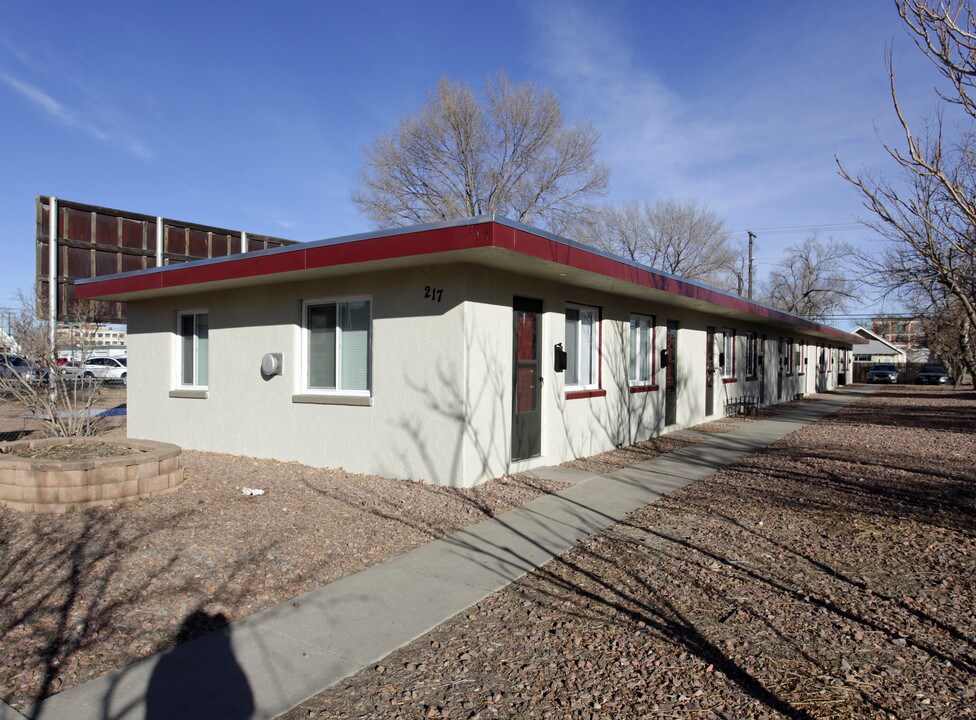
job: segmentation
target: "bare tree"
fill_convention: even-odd
[[[50,327],[44,310],[32,296],[21,294],[17,312],[11,318],[11,333],[17,341],[17,354],[5,354],[0,362],[0,395],[18,404],[41,423],[46,434],[53,437],[81,436],[93,434],[100,418],[92,415],[91,410],[100,393],[102,384],[99,379],[87,380],[61,374],[58,370],[56,346],[51,342]],[[76,303],[70,320],[97,327],[99,308],[97,304]],[[84,336],[77,350],[83,358],[90,354],[96,333],[92,332]]]
[[[910,36],[947,84],[947,90],[935,90],[943,109],[916,130],[909,124],[898,97],[891,51],[887,59],[892,104],[903,133],[904,146],[900,148],[885,144],[885,148],[896,164],[902,181],[896,184],[867,172],[851,175],[838,160],[841,176],[856,187],[872,217],[864,222],[888,241],[886,249],[875,261],[866,260],[874,283],[890,292],[915,293],[934,299],[929,306],[935,313],[951,307],[970,329],[976,326],[976,181],[976,141],[972,122],[976,119],[976,17],[972,3],[962,0],[938,4],[921,0],[896,0],[896,7]],[[960,112],[964,120],[951,141],[946,136],[954,130],[944,120],[943,111]],[[971,373],[976,359],[970,351],[965,362]]]
[[[760,284],[761,301],[773,306],[810,319],[823,321],[830,316],[847,309],[858,296],[858,285],[851,277],[847,262],[852,251],[846,244],[829,239],[825,242],[812,235],[800,244],[787,247],[787,254]]]
[[[967,372],[973,377],[973,358],[976,353],[976,330],[970,323],[961,305],[955,297],[944,297],[944,305],[931,304],[924,316],[922,326],[925,346],[944,363],[955,385],[959,386]]]
[[[605,206],[589,222],[577,229],[582,240],[601,249],[669,273],[730,290],[741,289],[739,279],[743,253],[733,243],[722,219],[705,205],[695,200],[680,201],[673,198],[650,203],[632,202],[619,207]]]
[[[402,118],[393,134],[381,136],[365,150],[359,187],[352,197],[359,208],[380,228],[493,214],[558,231],[591,210],[590,201],[607,190],[609,170],[596,160],[597,133],[587,122],[566,126],[555,94],[530,83],[512,84],[504,74],[486,82],[486,100],[481,102],[466,84],[443,79],[419,113]]]
[[[871,184],[860,191],[871,200],[876,219],[862,221],[888,242],[878,254],[858,253],[856,257],[866,281],[882,290],[884,296],[894,296],[915,315],[924,318],[928,348],[948,362],[951,356],[972,375],[976,370],[976,350],[971,341],[973,322],[971,310],[976,293],[976,276],[970,238],[973,234],[936,177],[903,171],[904,181],[898,185],[870,178]],[[856,181],[867,185],[868,179],[862,175]]]

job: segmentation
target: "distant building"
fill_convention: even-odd
[[[854,363],[881,363],[904,364],[907,358],[905,350],[888,341],[874,332],[862,327],[858,327],[851,333],[868,341],[867,345],[857,346],[854,350]]]
[[[902,317],[886,317],[871,319],[871,331],[885,341],[906,349],[918,348],[923,346],[924,339],[923,322],[922,318]]]
[[[74,359],[84,359],[77,355],[124,355],[127,341],[127,332],[125,328],[113,327],[92,323],[62,323],[57,327],[57,340],[58,354],[63,357],[70,357]]]

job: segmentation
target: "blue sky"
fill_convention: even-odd
[[[481,90],[486,76],[505,71],[514,81],[530,80],[554,90],[569,119],[590,119],[601,135],[600,156],[611,168],[610,202],[671,197],[704,201],[743,239],[747,227],[758,231],[758,272],[764,273],[789,244],[803,241],[808,229],[871,247],[871,234],[852,223],[862,211],[856,193],[836,174],[835,153],[852,169],[877,168],[894,173],[878,138],[898,142],[887,86],[884,47],[893,45],[901,96],[915,117],[932,110],[934,76],[903,31],[892,4],[881,0],[796,2],[507,1],[468,4],[455,2],[119,2],[34,4],[0,0],[0,306],[10,305],[17,290],[31,287],[34,270],[34,200],[39,194],[178,219],[307,241],[372,229],[351,201],[364,145],[421,107],[442,74]]]

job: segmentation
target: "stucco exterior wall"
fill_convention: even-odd
[[[337,279],[252,287],[221,293],[187,295],[163,300],[129,303],[129,363],[132,368],[128,399],[129,433],[132,437],[162,440],[187,448],[302,462],[313,466],[332,467],[450,485],[461,484],[462,437],[464,432],[462,387],[463,281],[444,266],[421,270],[353,275]],[[301,391],[300,376],[302,300],[368,295],[372,302],[372,406],[357,406],[292,402]],[[177,311],[194,309],[209,312],[209,384],[205,398],[169,397],[177,381]],[[271,352],[283,353],[283,374],[266,380],[259,371],[262,355]],[[424,297],[426,286],[442,288],[450,284],[451,290],[441,294],[439,302]]]
[[[581,457],[723,416],[728,402],[745,397],[759,400],[761,380],[745,376],[746,331],[767,335],[759,350],[765,369],[765,405],[837,385],[838,361],[819,374],[817,342],[807,338],[807,371],[778,379],[778,342],[784,331],[619,294],[608,280],[604,289],[589,288],[470,265],[433,265],[426,268],[355,274],[321,280],[267,285],[129,303],[129,436],[175,443],[182,447],[285,460],[455,486],[470,486],[504,474]],[[367,405],[326,404],[294,401],[301,394],[302,300],[369,296],[372,304],[372,395]],[[513,377],[513,296],[542,300],[542,421],[541,456],[511,461]],[[553,371],[553,346],[565,342],[566,302],[598,307],[601,313],[600,388],[589,396],[566,398],[565,374]],[[209,312],[209,382],[205,397],[172,397],[177,381],[177,312],[191,310]],[[631,313],[655,316],[654,388],[632,393],[627,374]],[[705,415],[705,348],[707,327],[736,329],[735,382],[724,383],[716,371],[713,413]],[[678,321],[676,423],[665,428],[665,370],[659,366],[667,321]],[[262,355],[281,352],[284,374],[267,379],[259,372]]]
[[[816,342],[769,327],[606,292],[509,274],[502,276],[472,270],[468,279],[469,301],[465,317],[466,416],[470,419],[465,436],[465,477],[468,482],[480,482],[500,475],[587,456],[712,419],[724,418],[727,404],[743,398],[759,402],[761,382],[765,384],[765,405],[794,399],[798,393],[814,393]],[[539,458],[511,461],[513,373],[512,358],[513,299],[515,295],[543,301],[541,339],[543,387],[542,396],[542,446]],[[553,371],[553,346],[565,342],[565,309],[568,302],[598,307],[601,311],[600,392],[588,397],[566,397],[565,374]],[[631,392],[628,373],[630,319],[633,313],[655,316],[656,328],[654,341],[654,389]],[[705,381],[706,327],[716,328],[715,364],[719,358],[721,334],[726,327],[736,330],[735,382],[723,382],[718,367],[715,371],[713,413],[706,415]],[[676,424],[665,426],[665,371],[658,362],[665,345],[666,322],[678,321]],[[778,378],[779,337],[793,337],[795,351],[805,344],[808,364]],[[756,332],[758,349],[766,371],[749,380],[746,375],[746,332]],[[837,383],[837,363],[832,372],[823,373],[822,389],[832,389]]]

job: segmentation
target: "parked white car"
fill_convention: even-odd
[[[78,367],[73,369],[73,374],[89,379],[99,378],[107,383],[113,382],[127,385],[127,357],[91,357]]]

